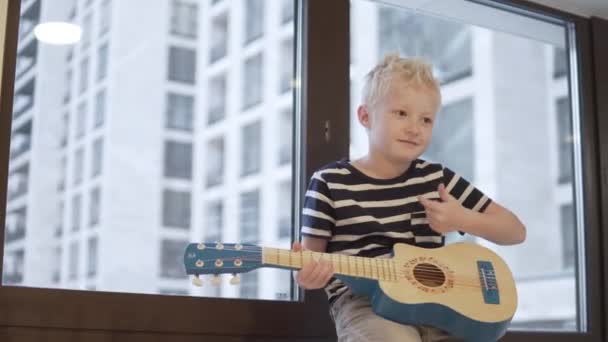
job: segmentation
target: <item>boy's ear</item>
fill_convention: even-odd
[[[370,113],[369,113],[367,105],[363,104],[358,107],[357,112],[358,119],[361,124],[366,128],[370,128]]]

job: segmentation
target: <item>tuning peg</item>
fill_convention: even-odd
[[[221,282],[221,279],[219,275],[214,275],[212,278],[212,285],[215,286],[219,286]]]
[[[192,283],[194,286],[201,287],[203,286],[203,282],[202,279],[197,276],[194,276],[192,279]]]
[[[236,285],[240,284],[240,276],[236,274],[233,274],[233,276],[230,280],[230,284],[232,285]]]

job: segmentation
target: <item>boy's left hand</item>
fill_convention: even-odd
[[[446,233],[458,230],[459,224],[466,213],[466,209],[461,205],[459,201],[449,194],[444,185],[440,183],[438,190],[441,200],[440,202],[420,197],[419,198],[420,203],[424,206],[429,224],[434,231],[441,233]]]

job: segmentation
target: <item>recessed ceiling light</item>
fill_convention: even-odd
[[[41,23],[36,26],[34,30],[34,35],[39,41],[50,44],[64,45],[74,44],[81,40],[82,33],[82,29],[77,25],[65,22],[48,22],[44,23]]]

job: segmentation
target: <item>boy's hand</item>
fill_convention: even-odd
[[[297,273],[296,280],[300,286],[306,289],[317,289],[325,287],[333,275],[334,274],[333,263],[322,259],[318,261],[312,260],[304,265]],[[292,250],[296,252],[303,251],[301,244],[295,241],[293,244]]]
[[[438,190],[441,200],[441,202],[431,200],[420,197],[419,198],[420,203],[424,206],[429,224],[434,231],[441,233],[446,233],[456,231],[463,217],[466,213],[466,209],[461,205],[459,201],[449,194],[444,185],[440,183]]]

